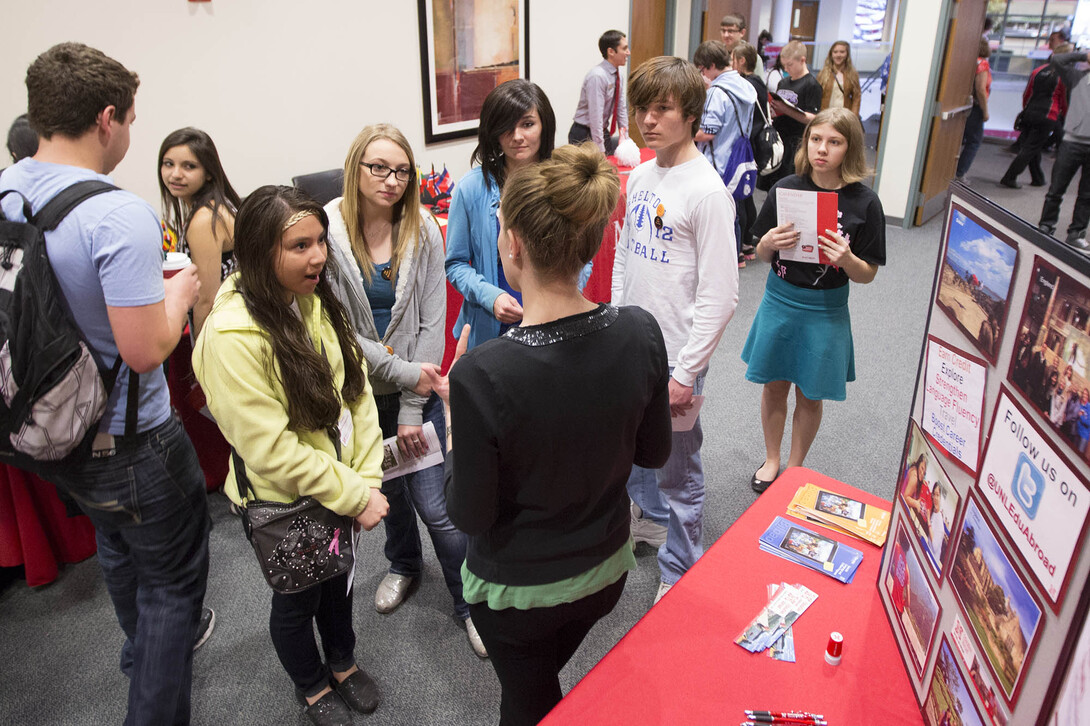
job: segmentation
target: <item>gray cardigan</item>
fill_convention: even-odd
[[[329,253],[335,262],[336,271],[330,270],[329,279],[338,297],[346,307],[369,369],[375,394],[380,395],[402,391],[398,425],[422,425],[422,407],[427,399],[412,392],[419,379],[422,362],[441,363],[445,345],[444,334],[446,299],[443,242],[438,226],[428,212],[420,208],[421,237],[417,250],[408,250],[400,266],[390,322],[383,340],[379,338],[365,290],[362,275],[353,255],[346,226],[341,213],[339,196],[324,207],[329,219]],[[391,355],[385,346],[394,349]]]

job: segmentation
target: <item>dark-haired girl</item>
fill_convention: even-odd
[[[337,514],[354,517],[359,526],[370,531],[386,515],[387,503],[380,490],[382,451],[378,419],[361,352],[347,313],[327,282],[326,213],[315,201],[291,187],[263,186],[251,194],[238,210],[235,243],[238,270],[222,286],[196,346],[193,365],[221,430],[245,464],[245,472],[259,500],[287,502],[309,495]],[[351,597],[345,573],[294,594],[273,593],[269,630],[278,656],[314,724],[351,724],[350,709],[368,714],[379,705],[376,683],[355,663]],[[225,493],[243,508],[248,502],[239,495],[233,461]],[[314,639],[315,624],[323,642],[324,663]]]
[[[537,84],[517,78],[499,85],[488,94],[482,106],[477,145],[471,157],[471,164],[477,165],[458,182],[452,197],[447,229],[446,274],[452,286],[465,298],[454,329],[456,335],[466,323],[471,325],[469,348],[496,337],[522,319],[521,295],[509,284],[496,250],[499,227],[497,212],[505,181],[515,170],[549,157],[554,147],[555,115],[547,97]]]
[[[188,254],[197,267],[201,286],[199,298],[192,312],[191,329],[193,341],[198,336],[221,283],[234,268],[233,254],[235,213],[241,201],[224,172],[215,144],[206,132],[188,127],[174,131],[163,140],[159,152],[159,184],[163,221],[178,238],[179,250]]]

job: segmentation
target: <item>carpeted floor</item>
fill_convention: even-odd
[[[892,493],[906,428],[941,231],[941,219],[910,231],[887,228],[888,263],[871,285],[854,287],[850,296],[859,380],[849,386],[848,401],[829,404],[807,466],[889,499]],[[123,721],[127,683],[117,666],[122,639],[95,558],[64,569],[55,584],[33,591],[17,580],[0,593],[0,724],[109,724]],[[461,626],[451,618],[451,601],[429,543],[425,545],[426,569],[420,589],[398,610],[384,617],[373,610],[373,590],[385,572],[382,529],[363,536],[356,584],[357,659],[379,682],[384,700],[375,715],[356,718],[360,724],[494,724],[498,718],[499,687],[489,663],[473,656]],[[237,519],[228,513],[226,499],[217,493],[210,498],[213,520],[211,572],[206,603],[218,613],[215,633],[195,658],[193,697],[195,724],[292,724],[305,722],[267,635],[269,591],[260,576]],[[755,499],[747,483],[764,456],[759,417],[760,386],[746,382],[739,352],[763,291],[767,266],[751,263],[741,274],[739,305],[714,358],[705,391],[703,459],[706,473],[705,543],[710,546]],[[597,625],[561,676],[565,690],[573,686],[649,608],[660,579],[653,551],[641,544],[638,569],[631,574],[617,610]],[[995,185],[1012,157],[999,146],[985,143],[969,176],[972,186],[1035,224],[1044,189],[1007,190]],[[1073,190],[1061,211],[1061,231],[1070,219]]]

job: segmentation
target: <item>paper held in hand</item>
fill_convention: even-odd
[[[819,264],[831,264],[819,245],[818,236],[824,234],[826,230],[837,230],[838,214],[838,198],[835,192],[821,192],[780,188],[776,190],[777,221],[779,225],[793,222],[795,230],[800,234],[799,242],[792,248],[779,250],[779,256],[781,260]]]
[[[383,440],[383,481],[412,473],[443,462],[444,458],[442,449],[432,422],[425,422],[422,428],[427,453],[420,457],[405,457],[398,448],[396,435]]]

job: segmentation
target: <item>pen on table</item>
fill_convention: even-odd
[[[743,722],[740,726],[827,726],[828,721],[816,719],[806,720],[798,719],[776,718],[763,718],[759,719],[750,716],[750,721]]]
[[[747,718],[755,722],[762,723],[790,723],[813,724],[816,726],[821,726],[825,723],[823,715],[806,712],[776,712],[757,710],[747,710],[745,712]]]

